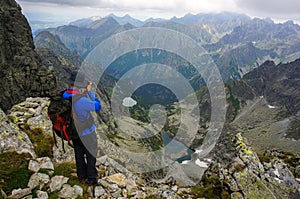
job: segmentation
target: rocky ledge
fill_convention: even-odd
[[[206,172],[201,182],[201,186],[216,186],[216,184],[222,185],[222,189],[220,194],[226,195],[229,198],[298,198],[300,197],[299,193],[300,187],[296,179],[286,163],[277,156],[269,156],[267,164],[262,157],[257,155],[252,148],[248,145],[247,141],[241,134],[237,134],[233,139],[231,143],[233,148],[232,155],[232,161],[226,164],[218,163],[213,163]]]

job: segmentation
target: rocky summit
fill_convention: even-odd
[[[2,0],[0,4],[0,58],[0,89],[3,91],[0,97],[1,108],[6,111],[13,105],[25,100],[26,97],[33,96],[50,96],[52,91],[55,89],[55,78],[52,71],[42,65],[40,59],[34,49],[34,45],[30,27],[26,19],[21,11],[21,7],[13,0]]]

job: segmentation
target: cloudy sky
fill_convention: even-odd
[[[150,17],[159,18],[170,18],[174,16],[180,17],[188,13],[195,14],[205,12],[213,12],[228,11],[242,13],[246,14],[252,17],[269,17],[273,19],[277,22],[283,22],[287,20],[293,20],[298,23],[300,22],[300,7],[299,0],[16,0],[21,5],[23,12],[30,21],[44,21],[56,23],[59,22],[69,22],[75,19],[83,18],[93,16],[105,16],[111,13],[121,16],[128,14],[136,18],[143,20]]]

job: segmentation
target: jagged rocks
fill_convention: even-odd
[[[7,117],[11,120],[11,125],[13,123],[17,125],[21,129],[25,131],[30,131],[41,130],[40,134],[41,133],[47,137],[48,137],[47,142],[53,140],[52,136],[53,136],[52,122],[48,116],[48,108],[50,105],[50,98],[33,98],[29,97],[25,101],[15,105],[8,111],[9,113]],[[53,145],[52,150],[53,157],[55,162],[70,162],[74,161],[74,153],[72,147],[64,143],[65,151],[64,151],[62,146],[62,142],[66,142],[57,137],[56,141],[57,141],[56,145]],[[0,116],[0,120],[5,120],[5,116],[1,117]],[[29,139],[28,137],[28,143],[31,143]]]
[[[237,134],[232,141],[234,150],[233,153],[235,156],[230,163],[224,165],[215,163],[211,165],[207,172],[205,174],[204,179],[208,182],[215,180],[219,182],[227,193],[231,195],[231,198],[289,198],[290,193],[299,196],[299,185],[291,172],[283,161],[277,158],[274,159],[267,164],[263,164],[251,147],[250,147],[245,139],[239,134]],[[205,187],[208,184],[204,184]]]
[[[33,98],[29,97],[31,98],[26,98],[26,100],[25,101],[20,103],[13,106],[9,111],[8,117],[20,127],[20,128],[25,129],[28,127],[31,131],[38,128],[42,128],[46,134],[52,134],[52,123],[48,116],[48,108],[50,104],[50,99],[48,98]]]
[[[56,86],[56,81],[52,71],[42,65],[38,56],[34,49],[33,39],[30,27],[26,19],[21,11],[21,7],[13,0],[2,0],[0,4],[0,61],[0,89],[3,91],[0,97],[1,108],[5,111],[11,108],[11,106],[25,100],[26,97],[33,96],[51,96]]]
[[[36,157],[35,151],[33,146],[27,134],[20,130],[19,127],[11,122],[3,111],[0,108],[0,153],[8,152],[8,151],[12,152],[14,151],[18,153],[29,153],[32,157]]]
[[[46,183],[47,184],[50,180],[50,178],[47,174],[39,173],[34,173],[29,180],[28,185],[28,187],[31,189],[35,189],[33,188],[39,187],[39,189],[42,189]]]
[[[51,178],[51,182],[49,186],[50,186],[50,192],[59,191],[62,187],[63,185],[67,183],[69,179],[67,177],[61,176],[53,176],[55,177]]]
[[[12,191],[12,195],[11,195],[7,198],[16,199],[22,198],[31,194],[31,190],[30,188],[27,188],[23,189],[17,189]]]

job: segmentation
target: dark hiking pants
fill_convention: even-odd
[[[90,186],[97,183],[96,157],[98,149],[97,144],[97,137],[95,133],[91,133],[91,134],[83,136],[80,138],[73,140],[74,148],[76,163],[77,175],[79,180],[83,182],[87,180],[87,182]]]

